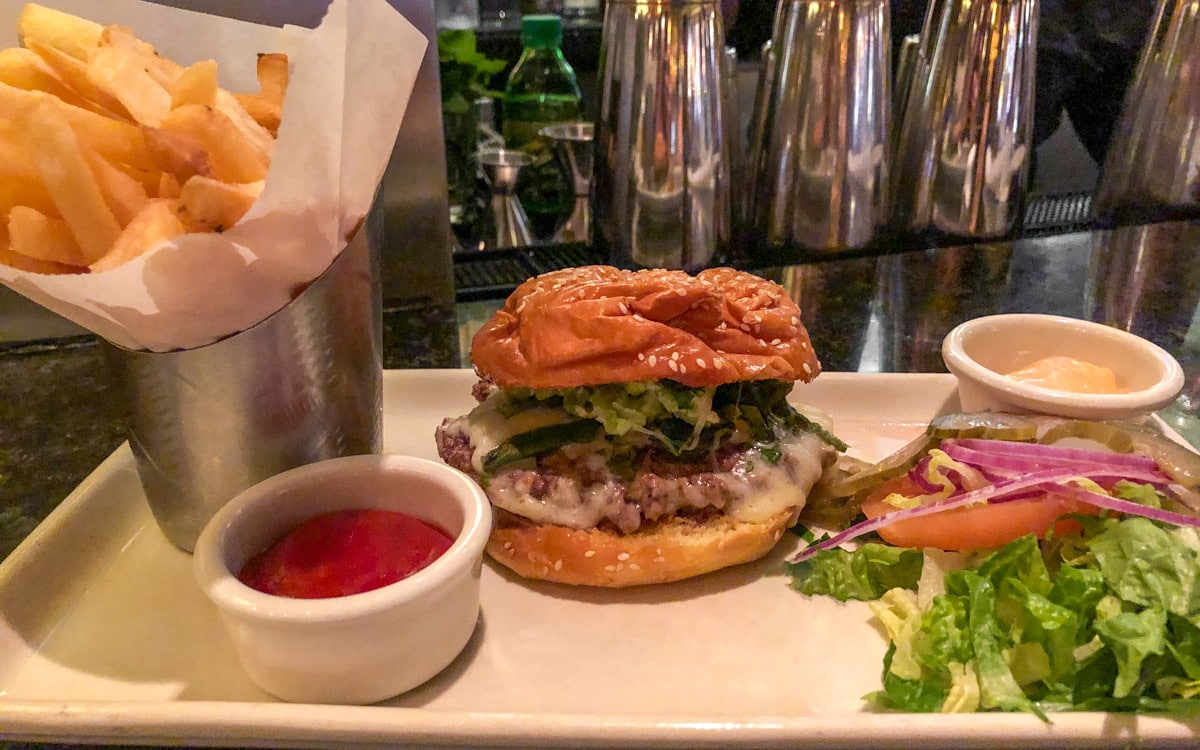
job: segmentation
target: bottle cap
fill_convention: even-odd
[[[521,21],[521,41],[524,46],[535,48],[558,47],[562,41],[562,28],[560,16],[555,15],[524,15]]]

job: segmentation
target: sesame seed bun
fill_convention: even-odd
[[[694,276],[682,271],[658,270],[627,271],[608,266],[585,266],[548,273],[526,281],[512,293],[501,310],[479,330],[472,343],[472,361],[478,372],[501,387],[522,386],[552,388],[669,379],[692,388],[747,380],[811,381],[821,370],[797,306],[781,286],[756,275],[727,268],[708,269]]]
[[[523,577],[574,585],[616,588],[678,581],[761,558],[773,548],[787,528],[795,523],[798,510],[783,511],[760,522],[740,522],[722,514],[715,514],[700,522],[684,517],[674,517],[628,535],[596,528],[580,530],[546,524],[538,524],[498,509],[494,529],[487,545],[487,552],[494,560]]]

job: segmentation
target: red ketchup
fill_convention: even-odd
[[[263,552],[250,559],[237,576],[241,582],[261,592],[293,598],[331,598],[369,591],[408,577],[427,566],[450,547],[454,540],[444,531],[431,523],[401,512],[375,509],[357,509],[331,512],[308,520]]]

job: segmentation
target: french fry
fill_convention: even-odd
[[[11,121],[6,122],[0,119],[0,178],[13,178],[40,181],[40,177],[34,164],[25,150],[22,136],[12,125]]]
[[[179,181],[169,172],[161,172],[159,182],[156,193],[157,197],[162,198],[177,199],[181,192],[181,187]]]
[[[30,40],[28,49],[36,54],[75,95],[84,99],[90,104],[87,108],[109,117],[125,120],[132,119],[128,111],[120,101],[88,79],[88,69],[86,63],[59,50]]]
[[[127,27],[116,25],[103,27],[98,47],[109,47],[122,50],[136,60],[144,67],[147,74],[163,87],[169,89],[173,83],[182,73],[183,67],[174,61],[159,54],[152,45],[140,39]]]
[[[179,215],[182,222],[192,232],[222,232],[236,224],[254,203],[261,192],[263,185],[262,181],[245,184],[233,184],[197,175],[189,179],[181,188],[179,199]]]
[[[219,88],[216,98],[215,108],[231,120],[247,144],[257,153],[259,161],[269,165],[275,142],[274,136],[265,128],[253,119],[232,93]]]
[[[86,61],[90,52],[98,46],[103,28],[100,24],[74,15],[29,2],[24,7],[18,22],[18,32],[27,47],[32,42],[53,48],[82,61]]]
[[[143,138],[137,126],[124,121],[103,116],[83,108],[63,105],[62,112],[75,131],[78,138],[115,163],[123,163],[142,168],[151,168],[153,163]],[[0,131],[4,130],[4,122],[15,123],[20,121],[41,103],[47,101],[62,102],[41,91],[27,91],[0,83]]]
[[[122,227],[128,224],[141,209],[148,199],[147,192],[141,183],[111,164],[93,150],[84,148],[83,152],[88,165],[90,167],[106,203]]]
[[[186,105],[198,105],[213,106],[218,88],[218,70],[216,62],[212,60],[204,60],[196,63],[183,70],[170,87],[172,109]]]
[[[194,134],[154,128],[146,127],[142,130],[145,143],[157,168],[165,175],[170,175],[178,186],[194,175],[212,176],[212,169],[209,156],[204,148],[204,144]]]
[[[117,47],[101,46],[95,50],[87,64],[87,79],[98,88],[119,101],[137,123],[156,126],[171,109],[171,95],[164,86],[151,76],[143,58],[129,50]]]
[[[0,244],[0,264],[6,265],[16,269],[33,273],[52,274],[88,273],[88,267],[71,266],[35,259],[13,251],[7,246]]]
[[[75,106],[93,110],[102,114],[111,114],[80,95],[66,85],[54,70],[44,60],[31,50],[26,48],[0,48],[0,82],[20,89],[42,91]]]
[[[198,144],[206,159],[205,166],[197,169],[195,173],[228,182],[243,183],[256,181],[265,178],[269,161],[244,139],[236,126],[220,109],[198,105],[185,105],[171,110],[163,119],[158,130],[178,136],[180,140]]]
[[[258,55],[257,66],[257,76],[260,87],[260,93],[234,95],[251,117],[273,135],[277,135],[282,113],[282,107],[289,79],[288,56],[278,53],[266,53]]]
[[[15,206],[8,212],[8,230],[10,247],[12,251],[34,259],[76,266],[86,265],[84,257],[69,228],[64,220],[47,216],[35,209],[24,206]]]
[[[121,233],[121,228],[105,200],[81,149],[75,134],[62,111],[67,106],[51,98],[38,105],[28,116],[27,142],[29,151],[46,187],[61,215],[68,225],[86,260],[90,263],[102,257]]]
[[[5,176],[0,174],[0,215],[7,215],[13,207],[21,205],[30,207],[44,214],[56,216],[57,210],[49,194],[39,179]]]
[[[177,216],[178,208],[174,201],[167,199],[154,199],[147,202],[142,209],[124,229],[117,239],[103,256],[90,265],[90,271],[97,272],[109,270],[136,258],[156,245],[186,232],[185,228]]]

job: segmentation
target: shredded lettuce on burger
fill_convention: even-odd
[[[793,384],[777,380],[747,381],[692,389],[669,379],[554,389],[505,388],[492,395],[490,406],[507,418],[535,410],[561,412],[560,420],[511,435],[484,457],[484,470],[489,474],[517,461],[544,456],[567,444],[603,441],[608,448],[610,465],[617,473],[631,473],[633,457],[647,448],[656,448],[683,460],[709,454],[728,444],[752,444],[766,461],[778,461],[780,434],[810,432],[837,450],[844,451],[845,444],[817,423],[799,412],[786,400]]]

